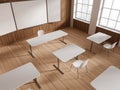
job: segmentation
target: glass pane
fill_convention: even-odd
[[[83,5],[82,10],[82,12],[87,13],[88,5]]]
[[[102,18],[101,17],[100,25],[107,26],[108,19]]]
[[[113,28],[114,30],[116,22],[111,20],[108,21],[108,26],[109,28]]]
[[[81,11],[82,5],[81,4],[77,4],[77,11]]]
[[[93,5],[93,0],[89,0],[89,5]]]
[[[92,6],[89,6],[88,8],[88,12],[86,13],[91,14],[92,10]]]
[[[81,14],[81,19],[86,20],[86,14],[84,13]]]
[[[85,20],[90,21],[91,14],[92,8],[93,0],[74,0],[74,10],[73,17],[76,18],[82,19]],[[90,5],[89,6],[89,4],[90,4]],[[87,14],[88,14],[88,15],[87,16]]]
[[[119,16],[118,21],[120,21],[120,13]]]
[[[87,15],[87,16],[86,20],[89,21],[90,21],[90,17],[91,19],[90,15]]]
[[[104,7],[111,8],[112,5],[112,1],[114,0],[105,0],[104,5]]]
[[[80,18],[81,17],[81,13],[79,12],[76,13],[76,18]]]
[[[89,0],[83,0],[83,4],[89,4],[89,1],[88,3]]]
[[[82,0],[78,0],[78,3],[82,3]]]
[[[117,30],[119,30],[120,32],[120,22],[117,22],[116,29]]]
[[[104,8],[102,13],[102,17],[109,18],[110,10],[111,9],[108,9]]]
[[[110,19],[115,20],[117,20],[119,12],[120,11],[115,10],[111,10],[110,17]]]
[[[115,9],[119,9],[120,11],[120,0],[114,0],[113,7],[111,8]]]

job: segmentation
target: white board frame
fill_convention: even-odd
[[[31,27],[47,23],[47,19],[46,6],[46,0],[30,0],[28,1],[13,2],[12,3],[13,9],[15,17],[15,18],[17,25],[18,30]]]
[[[48,19],[48,23],[61,21],[61,0],[47,0],[47,13]]]
[[[13,16],[10,3],[3,3],[1,4],[0,5],[0,36],[2,36],[9,33],[16,31],[16,28]]]

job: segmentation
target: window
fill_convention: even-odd
[[[120,5],[120,0],[103,0],[103,2],[101,10],[99,22],[98,21],[98,26],[101,26],[112,30],[120,32],[120,7],[119,3]]]
[[[93,0],[74,0],[74,13],[73,18],[78,19],[84,21],[90,22],[91,14],[92,8]]]

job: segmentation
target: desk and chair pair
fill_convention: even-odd
[[[82,48],[74,44],[70,44],[72,45],[68,45],[63,48],[60,49],[53,52],[52,51],[53,55],[55,55],[57,58],[57,67],[56,65],[52,65],[62,74],[64,73],[60,70],[60,61],[64,62],[68,62],[70,60],[74,58],[79,59],[77,58],[78,56],[79,55],[85,52],[86,51]],[[39,30],[41,31],[38,31],[38,36],[30,39],[26,40],[30,47],[29,54],[33,57],[34,57],[32,53],[32,47],[43,44],[49,41],[55,40],[56,39],[60,38],[64,37],[63,38],[69,34],[65,32],[61,30],[60,30],[45,34],[44,35],[43,30]],[[65,39],[60,40],[65,44],[68,44],[63,40]],[[79,66],[76,67],[80,67],[80,65],[84,62],[79,62]],[[72,64],[75,66],[76,66],[76,64]]]
[[[93,43],[100,44],[104,43],[105,41],[111,38],[111,36],[101,32],[97,32],[99,33],[96,33],[92,35],[87,37],[87,39],[91,41],[90,52],[92,52],[93,44]],[[114,44],[107,43],[103,44],[103,48],[108,49],[106,50],[111,50],[114,49],[117,43],[117,42],[112,43]],[[109,52],[110,51],[108,51],[108,52]]]

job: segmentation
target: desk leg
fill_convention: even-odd
[[[57,61],[57,65],[59,66],[54,65],[53,66],[62,74],[64,74],[60,69],[59,67],[60,62],[58,58]]]
[[[32,48],[30,44],[29,46],[30,50],[28,52],[34,59],[34,55],[32,53]]]
[[[35,78],[34,81],[40,90],[41,87],[37,80],[37,78]]]
[[[77,55],[75,58],[77,61],[79,59]]]
[[[64,36],[62,39],[63,40],[60,40],[62,43],[67,44],[64,40]]]
[[[90,51],[91,52],[92,52],[93,42],[91,42]]]

